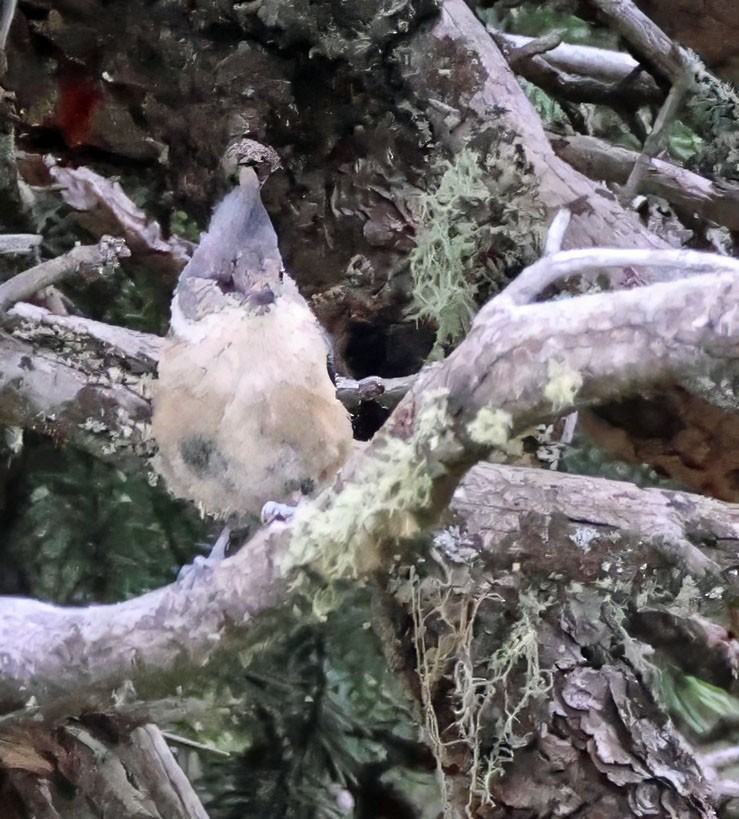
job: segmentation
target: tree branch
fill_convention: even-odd
[[[597,79],[608,85],[627,84],[631,79],[635,82],[639,94],[644,103],[661,103],[665,96],[651,77],[644,70],[640,71],[639,63],[629,54],[624,52],[567,43],[562,43],[542,56],[546,61],[556,68],[564,72]],[[533,38],[501,32],[488,28],[489,33],[494,36],[496,42],[500,41],[510,48],[518,48],[529,42]]]
[[[640,184],[640,192],[659,196],[674,204],[735,231],[739,229],[739,185],[729,182],[713,181],[664,160],[651,158],[646,173]],[[555,152],[579,171],[594,179],[624,184],[640,155],[633,151],[587,136],[563,136],[551,134],[550,139]]]
[[[606,248],[593,248],[585,250],[572,250],[546,256],[522,272],[495,301],[498,306],[511,305],[521,306],[530,303],[550,285],[569,276],[597,272],[607,268],[622,267],[649,267],[673,271],[681,271],[685,277],[701,273],[718,273],[723,272],[739,274],[739,261],[729,257],[681,249],[661,250]]]
[[[566,247],[581,248],[611,243],[626,247],[667,247],[666,243],[644,227],[634,213],[623,209],[614,197],[555,156],[531,103],[527,100],[500,51],[463,0],[445,0],[439,20],[428,32],[419,32],[407,49],[399,48],[398,61],[404,61],[407,91],[422,109],[434,128],[434,136],[443,147],[455,154],[462,145],[486,146],[490,139],[490,123],[494,122],[520,137],[521,150],[530,166],[540,202],[550,211],[570,206],[574,216],[566,240]],[[439,114],[436,103],[445,105],[459,114],[449,126]],[[650,270],[644,273],[645,281],[652,281]]]
[[[80,360],[75,367],[53,354],[40,353],[32,343],[0,333],[0,423],[10,426],[19,426],[49,435],[56,440],[69,442],[105,460],[112,460],[120,466],[139,471],[143,465],[142,455],[152,453],[147,428],[151,410],[148,398],[142,393],[145,387],[132,376],[105,365],[101,359],[92,358],[86,371]]]
[[[246,548],[190,581],[176,583],[124,603],[80,608],[64,608],[28,599],[0,598],[0,607],[4,648],[4,672],[0,681],[0,698],[20,709],[31,696],[37,700],[45,717],[54,720],[86,710],[107,710],[115,707],[115,689],[128,679],[135,685],[139,697],[146,700],[172,693],[176,677],[181,680],[206,663],[252,625],[256,616],[278,605],[288,592],[279,564],[288,543],[284,523],[259,531]],[[79,677],[82,668],[86,669],[84,683]]]
[[[31,330],[31,325],[42,326],[58,331],[60,335],[74,336],[78,339],[94,340],[116,354],[127,359],[127,364],[134,370],[154,371],[161,351],[163,339],[158,336],[77,316],[68,316],[58,315],[42,307],[25,302],[18,302],[8,312],[9,317],[20,319],[29,323],[27,330]]]
[[[691,61],[687,51],[673,42],[653,21],[637,8],[631,0],[589,0],[592,4],[607,16],[611,24],[643,57],[648,63],[652,65],[666,78],[675,84],[691,67]]]
[[[311,503],[299,507],[294,524],[274,526],[257,534],[246,549],[202,575],[117,606],[63,609],[31,601],[0,601],[2,640],[7,659],[0,687],[0,698],[19,702],[34,694],[39,702],[54,702],[54,712],[73,713],[94,700],[96,708],[110,705],[111,689],[132,674],[141,697],[157,696],[170,686],[168,670],[203,663],[262,612],[283,600],[286,573],[291,566],[307,564],[331,577],[388,569],[397,555],[416,548],[411,537],[436,524],[464,471],[493,447],[505,444],[511,432],[572,408],[629,394],[634,388],[736,362],[739,316],[733,306],[739,301],[739,275],[716,273],[638,290],[579,297],[560,302],[513,307],[496,298],[480,312],[466,341],[442,364],[424,372],[368,447],[350,459],[332,486]],[[690,549],[679,527],[665,525],[660,551],[699,573],[714,566]],[[78,668],[87,668],[89,686],[80,686]],[[653,521],[648,536],[656,538]]]
[[[283,523],[261,530],[237,555],[196,576],[191,583],[177,583],[125,603],[76,609],[53,606],[38,601],[0,598],[1,635],[7,660],[0,684],[0,697],[18,704],[34,695],[47,719],[55,719],[84,710],[111,709],[114,689],[127,679],[132,681],[140,698],[153,699],[171,692],[171,672],[185,677],[187,667],[201,667],[249,629],[259,614],[283,602],[287,589],[280,564],[289,547],[290,529]],[[708,535],[721,543],[717,559],[730,566],[739,538],[739,513],[734,505],[683,493],[652,489],[643,490],[626,483],[483,463],[474,468],[464,480],[453,502],[453,510],[466,521],[469,536],[478,536],[480,548],[500,566],[527,559],[520,533],[531,529],[530,508],[543,520],[569,519],[573,527],[539,551],[527,571],[545,575],[557,572],[579,582],[584,549],[593,565],[613,565],[615,571],[645,577],[643,565],[650,562],[649,553],[633,547],[645,538],[660,552],[659,538],[665,538],[681,550],[687,542],[692,548]],[[81,685],[78,668],[86,668],[86,682]],[[515,537],[519,548],[510,550],[511,537]],[[544,522],[537,524],[544,532],[551,525]],[[522,497],[531,497],[532,503],[522,503]]]
[[[131,255],[123,240],[104,235],[97,245],[85,246],[77,246],[67,253],[52,260],[41,263],[17,275],[0,285],[0,313],[5,312],[14,303],[28,298],[38,291],[67,277],[79,274],[90,276],[109,275],[117,261]]]
[[[648,104],[660,104],[664,99],[664,94],[649,75],[638,70],[638,64],[628,55],[589,47],[561,44],[542,54],[539,49],[529,52],[538,42],[526,37],[504,34],[487,28],[494,40],[507,54],[511,66],[516,73],[538,86],[557,99],[578,103],[604,104],[618,109],[633,108]]]

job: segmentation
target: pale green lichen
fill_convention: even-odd
[[[416,416],[415,420],[413,437],[417,446],[426,459],[426,463],[430,466],[459,453],[461,446],[453,434],[448,403],[449,393],[448,388],[438,388],[425,391],[421,398],[421,404]]]
[[[469,203],[481,203],[489,196],[478,154],[466,149],[461,151],[447,167],[435,188],[421,198],[420,213],[422,226],[416,237],[416,245],[410,255],[410,263],[413,280],[413,317],[419,320],[433,320],[437,325],[437,345],[458,341],[469,328],[475,309],[475,297],[480,283],[469,268],[478,249],[477,224],[463,217],[465,206]]]
[[[290,550],[283,564],[284,571],[307,564],[327,578],[354,577],[375,569],[382,560],[377,543],[384,540],[399,541],[411,537],[419,531],[418,516],[429,510],[434,480],[444,469],[443,460],[453,454],[458,445],[453,438],[447,404],[448,390],[438,390],[425,393],[415,418],[411,436],[404,440],[394,437],[385,437],[375,442],[344,487],[324,493],[317,502],[298,507]]]
[[[309,564],[327,578],[352,577],[371,567],[373,546],[371,534],[378,527],[384,535],[391,526],[395,537],[409,536],[413,533],[414,525],[408,510],[427,502],[432,480],[415,458],[412,444],[389,438],[380,450],[369,457],[352,479],[351,485],[324,497],[326,510],[317,505],[301,507],[296,514],[294,535],[284,569]]]
[[[480,656],[479,639],[485,617],[480,615],[505,602],[503,598],[487,586],[464,583],[448,569],[448,577],[421,577],[412,569],[410,579],[411,607],[425,730],[435,757],[442,791],[450,796],[455,784],[447,780],[446,772],[452,762],[459,760],[462,747],[466,750],[469,766],[466,772],[470,782],[466,815],[470,815],[476,798],[489,805],[492,780],[499,776],[513,749],[525,745],[530,738],[518,723],[536,701],[544,697],[551,687],[551,672],[541,668],[539,653],[539,632],[541,613],[551,602],[543,602],[527,591],[521,594],[519,619],[511,625],[498,648],[487,660]],[[445,685],[444,699],[454,717],[453,723],[442,730],[437,719],[439,684]],[[491,745],[488,738],[492,735],[497,738]]]
[[[502,697],[502,708],[496,728],[497,745],[476,771],[476,784],[481,787],[483,798],[489,799],[492,781],[499,776],[511,750],[525,745],[530,737],[520,729],[519,720],[536,700],[544,697],[552,686],[551,672],[541,669],[539,654],[539,632],[542,613],[550,603],[540,601],[532,592],[522,592],[519,602],[520,608],[520,618],[512,626],[506,639],[488,662],[487,671],[484,675],[486,699],[490,702],[496,697]],[[510,679],[519,677],[522,684],[515,690],[511,691],[508,684]],[[484,704],[477,703],[480,713],[485,713]],[[477,682],[473,676],[469,684]]]
[[[437,328],[436,343],[430,357],[439,358],[449,346],[456,344],[468,330],[480,301],[503,286],[512,275],[539,256],[545,215],[530,177],[525,150],[517,138],[502,131],[491,136],[489,152],[483,156],[466,147],[440,167],[437,184],[420,197],[419,226],[416,236],[416,246],[409,256],[413,285],[412,318],[431,321]]]
[[[548,363],[548,381],[544,388],[544,395],[551,403],[555,412],[561,410],[572,405],[576,395],[583,383],[582,374],[572,369],[567,363],[550,359]]]
[[[512,426],[512,417],[508,412],[495,408],[483,407],[476,415],[472,422],[468,424],[467,430],[472,440],[476,443],[497,448],[506,446],[509,440]]]
[[[518,81],[527,98],[532,104],[536,110],[541,120],[549,127],[555,124],[560,124],[567,121],[567,116],[559,102],[537,86],[522,77],[518,77]]]

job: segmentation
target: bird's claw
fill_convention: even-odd
[[[263,524],[269,524],[276,521],[286,522],[294,516],[296,507],[272,501],[268,501],[262,508],[260,517]]]

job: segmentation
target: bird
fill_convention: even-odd
[[[159,447],[153,463],[172,495],[194,502],[203,512],[239,527],[253,522],[267,502],[290,502],[317,489],[335,474],[351,451],[353,437],[350,416],[338,400],[327,363],[330,351],[327,337],[293,279],[285,272],[274,230],[260,196],[260,181],[253,166],[239,168],[239,184],[216,206],[208,228],[180,276],[172,301],[170,329],[162,350],[153,392],[152,436]]]

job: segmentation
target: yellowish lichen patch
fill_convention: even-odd
[[[565,362],[561,362],[551,359],[548,363],[548,381],[544,388],[544,395],[552,404],[554,410],[558,411],[572,405],[576,395],[583,383],[582,375],[573,369]]]
[[[412,537],[419,531],[418,516],[430,509],[434,480],[444,469],[444,460],[459,447],[453,436],[447,403],[448,390],[437,390],[423,394],[409,439],[382,436],[376,439],[343,488],[340,477],[334,486],[314,503],[300,506],[296,514],[291,545],[282,570],[308,564],[327,578],[355,577],[377,569],[383,560],[384,545]]]
[[[484,407],[477,414],[473,420],[468,425],[467,429],[470,436],[475,443],[498,448],[506,445],[509,440],[512,423],[512,417],[508,412],[495,408]]]

